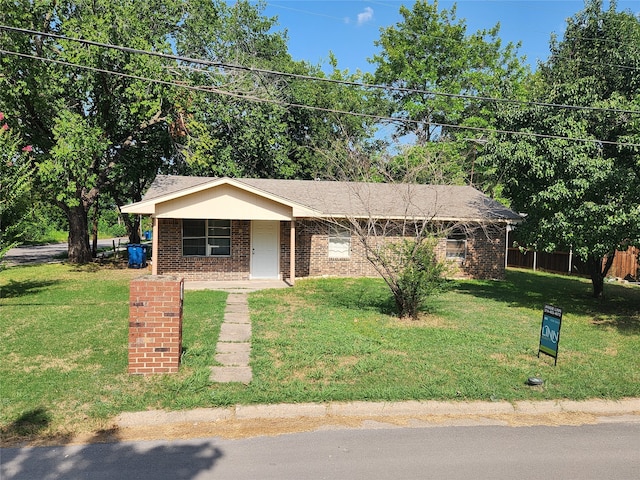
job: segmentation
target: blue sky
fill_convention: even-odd
[[[413,1],[386,0],[377,1],[349,0],[269,0],[263,13],[268,16],[278,16],[279,30],[287,29],[289,37],[289,51],[295,60],[305,60],[315,65],[323,65],[328,72],[328,58],[330,50],[336,55],[339,69],[373,71],[373,67],[366,61],[377,52],[373,42],[379,38],[380,28],[393,25],[400,21],[399,7],[403,4],[411,8]],[[500,36],[504,42],[522,42],[519,55],[526,55],[528,63],[534,68],[538,60],[547,60],[549,52],[549,41],[552,31],[562,37],[567,19],[584,8],[584,0],[458,0],[457,5],[457,18],[465,18],[469,33],[501,23]],[[640,14],[640,0],[626,1],[618,0],[618,10],[629,10]],[[438,8],[450,8],[454,2],[441,0]]]

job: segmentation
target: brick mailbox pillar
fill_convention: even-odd
[[[184,279],[171,276],[144,276],[131,281],[130,288],[129,336],[128,359],[128,373],[135,374],[174,373],[178,371],[182,348],[182,317],[183,291]]]

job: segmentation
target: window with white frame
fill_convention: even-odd
[[[446,251],[446,258],[449,260],[453,260],[463,262],[466,260],[467,246],[466,234],[459,232],[455,232],[447,236]]]
[[[210,256],[227,257],[231,255],[231,220],[208,220],[184,219],[182,223],[182,244],[183,256]]]
[[[328,241],[328,254],[329,258],[342,259],[350,258],[351,246],[351,233],[348,228],[337,225],[331,225]]]

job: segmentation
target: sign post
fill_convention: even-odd
[[[560,308],[549,305],[545,305],[542,321],[538,356],[539,358],[541,352],[554,358],[555,360],[554,365],[557,365],[558,348],[562,316],[562,311]]]

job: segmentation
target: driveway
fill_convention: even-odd
[[[68,249],[68,242],[51,244],[31,246],[20,246],[9,250],[4,258],[4,262],[9,266],[22,265],[30,265],[44,263],[61,262]],[[116,247],[128,243],[128,237],[104,239],[98,241],[98,248],[112,248],[115,242]]]

